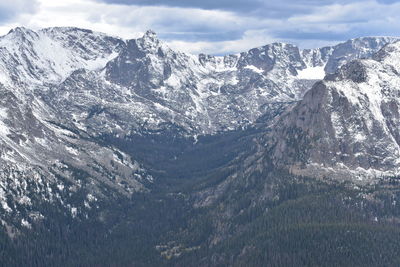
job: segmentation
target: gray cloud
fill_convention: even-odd
[[[104,22],[117,24],[127,28],[140,28],[142,32],[148,29],[152,29],[156,31],[161,38],[168,41],[175,40],[185,40],[189,42],[202,41],[214,42],[234,40],[240,39],[248,28],[252,28],[265,27],[265,22],[261,23],[259,19],[244,17],[231,13],[209,10],[178,8],[154,7],[133,7],[130,9],[126,7],[125,16],[120,16],[120,9],[116,9],[115,12],[105,12],[100,16],[92,16],[92,23]]]
[[[329,41],[344,40],[354,38],[355,36],[350,33],[343,33],[321,32],[307,32],[296,30],[286,30],[288,31],[277,32],[274,36],[279,39],[290,40],[316,40]]]
[[[313,47],[361,36],[384,35],[400,35],[400,2],[391,0],[282,0],[278,1],[260,0],[117,0],[74,0],[74,5],[68,0],[59,0],[52,2],[48,0],[22,0],[4,1],[0,0],[0,25],[5,33],[7,25],[21,24],[28,27],[31,25],[35,28],[55,26],[74,26],[88,28],[130,38],[139,36],[139,33],[151,29],[155,30],[161,39],[174,47],[190,52],[203,52],[215,54],[222,54],[228,52],[239,52],[274,41],[290,42],[305,47]],[[18,16],[32,12],[33,16]]]
[[[243,35],[244,31],[224,31],[220,32],[212,31],[207,31],[203,29],[198,29],[202,31],[192,32],[163,32],[157,35],[162,39],[166,41],[175,40],[183,40],[189,42],[193,42],[201,40],[206,40],[210,42],[230,41],[240,39]]]
[[[247,11],[256,10],[264,6],[263,1],[257,0],[217,0],[195,0],[191,1],[179,0],[98,0],[105,3],[120,4],[128,5],[145,6],[166,6],[171,7],[194,8],[199,8],[209,10],[224,10]]]
[[[166,7],[174,10],[169,12],[147,15],[154,18],[147,26],[159,32],[160,37],[167,40],[185,40],[189,42],[197,42],[201,41],[216,42],[235,40],[241,39],[248,30],[265,30],[264,33],[279,40],[290,40],[301,43],[301,40],[316,40],[327,41],[342,40],[359,36],[370,35],[394,35],[399,34],[389,21],[385,23],[386,18],[399,18],[398,12],[400,8],[392,8],[399,2],[392,0],[321,0],[283,0],[279,1],[255,0],[165,0],[93,0],[99,2],[129,6],[133,8],[152,7]],[[232,15],[227,16],[227,21],[200,17],[193,10],[202,10],[227,12]],[[126,24],[131,23],[135,24],[137,17],[133,19]],[[215,16],[220,16],[216,12]]]
[[[357,2],[363,0],[354,0],[350,1],[342,0],[284,0],[277,1],[263,0],[96,0],[96,1],[105,3],[138,6],[160,6],[169,7],[192,8],[198,8],[206,10],[218,10],[229,11],[241,14],[250,14],[258,16],[281,18],[284,17],[289,17],[295,14],[302,14],[309,13],[313,8],[333,4],[343,4],[351,2]],[[390,0],[381,0],[386,1]]]
[[[398,0],[378,0],[377,2],[385,4],[389,4],[398,3]]]
[[[9,21],[13,19],[19,15],[28,13],[32,13],[36,12],[39,4],[36,0],[15,0],[11,1],[0,1],[0,23],[8,22]]]

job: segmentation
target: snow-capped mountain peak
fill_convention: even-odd
[[[391,43],[384,46],[374,57],[374,59],[389,65],[399,72],[400,72],[400,61],[398,60],[400,57],[400,41],[396,41],[398,42]]]
[[[323,99],[335,99],[328,111],[322,110],[317,114],[333,114],[322,120],[336,122],[335,126],[324,127],[335,141],[354,130],[336,117],[349,107],[355,119],[365,135],[370,131],[384,137],[384,152],[391,153],[386,166],[394,166],[396,148],[392,141],[398,137],[388,134],[398,125],[394,114],[384,130],[377,131],[384,124],[376,122],[379,115],[388,118],[388,113],[396,114],[390,95],[398,91],[385,89],[395,88],[398,79],[385,79],[396,75],[394,71],[386,76],[379,76],[383,82],[378,84],[370,80],[391,64],[396,67],[390,56],[381,55],[383,63],[370,74],[370,61],[361,61],[359,68],[351,62],[336,74],[308,91],[317,80],[301,71],[325,65],[325,73],[336,70],[350,59],[370,56],[391,39],[370,40],[355,46],[342,45],[305,51],[291,44],[276,43],[253,49],[239,54],[220,57],[202,54],[197,56],[174,51],[156,37],[155,32],[147,31],[142,38],[126,40],[83,29],[58,27],[34,31],[18,27],[0,39],[0,164],[5,171],[0,174],[0,203],[7,212],[12,212],[18,200],[27,195],[25,180],[40,189],[36,194],[47,201],[57,201],[67,209],[70,197],[80,190],[89,191],[91,195],[101,198],[106,187],[126,195],[147,189],[146,184],[154,182],[148,172],[138,161],[114,147],[106,145],[99,140],[106,135],[122,139],[133,135],[168,133],[188,137],[241,129],[258,122],[269,124],[294,102],[300,101],[306,110],[315,111],[316,99],[313,94]],[[379,139],[370,137],[367,144],[359,144],[349,139],[349,144],[363,152],[363,156],[352,154],[346,163],[343,154],[334,156],[351,167],[358,166],[365,167],[370,155],[377,156],[369,145]],[[310,128],[296,119],[297,127],[313,132],[321,129]],[[310,115],[309,125],[317,126],[321,119]],[[372,117],[368,122],[359,122],[362,113]],[[337,88],[338,83],[353,89],[345,92]],[[363,105],[372,105],[363,113],[356,108]],[[382,92],[372,93],[373,86],[382,86]],[[3,189],[12,193],[7,200]],[[386,102],[374,101],[381,96]],[[281,125],[290,125],[291,119]],[[329,142],[327,147],[336,151]],[[290,130],[279,136],[289,135]],[[376,163],[367,163],[373,166],[380,166]],[[373,112],[380,108],[380,113]]]
[[[349,179],[356,182],[358,176],[360,183],[376,182],[377,178],[388,176],[395,176],[400,174],[400,97],[400,77],[398,69],[400,58],[399,42],[388,44],[371,59],[354,60],[344,65],[334,74],[327,76],[324,81],[319,82],[309,91],[305,95],[303,99],[275,123],[272,144],[275,163],[290,166],[291,171],[297,174],[320,177],[334,177],[340,179]]]
[[[20,84],[33,84],[40,85],[44,83],[59,83],[69,76],[72,72],[80,68],[92,70],[98,69],[105,66],[106,63],[114,57],[122,44],[121,40],[108,37],[108,36],[84,30],[72,28],[59,28],[45,29],[37,32],[23,28],[16,28],[6,35],[0,38],[0,46],[1,50],[0,61],[0,65],[1,73],[10,79],[2,81],[7,85]]]
[[[150,29],[146,31],[143,37],[145,39],[147,39],[154,42],[155,41],[159,41],[157,36],[156,32]]]

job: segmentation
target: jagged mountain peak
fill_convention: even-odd
[[[156,33],[152,30],[150,29],[146,31],[142,37],[137,39],[131,40],[132,43],[132,41],[136,43],[140,49],[148,52],[153,53],[158,52],[159,48],[166,51],[171,49],[163,42],[158,38]]]
[[[5,44],[2,46],[9,48],[12,46],[17,47],[25,46],[26,42],[30,42],[38,38],[38,33],[30,29],[23,27],[16,27],[8,32],[7,34],[1,37],[0,36],[0,40]]]
[[[76,27],[69,26],[66,26],[62,27],[50,27],[41,29],[41,31],[46,32],[65,32],[63,33],[70,32],[77,32],[92,33],[90,34],[95,33],[93,30]],[[102,33],[96,32],[99,34],[104,34]]]
[[[292,69],[302,67],[304,64],[300,54],[300,50],[296,46],[283,43],[273,43],[264,46],[252,49],[245,53],[242,53],[238,64],[240,68],[241,67],[245,67],[249,65],[261,70],[268,72],[272,70],[275,66],[280,65],[287,68],[290,66]]]
[[[38,86],[45,83],[59,83],[69,76],[72,72],[78,69],[83,68],[90,70],[95,70],[104,67],[106,63],[117,55],[124,43],[122,40],[88,30],[68,27],[56,27],[43,29],[36,32],[25,28],[18,28],[0,39],[0,47],[3,47],[0,57],[0,72],[4,74],[0,76],[0,82],[11,86],[14,84],[34,84]]]
[[[10,34],[24,34],[28,33],[33,32],[33,31],[29,29],[22,26],[17,26],[19,27],[16,27],[12,29],[7,33]]]
[[[147,38],[153,40],[158,39],[156,32],[151,29],[149,29],[144,33],[143,38]]]
[[[360,183],[376,182],[378,178],[385,176],[394,176],[400,173],[400,117],[399,113],[400,107],[399,92],[400,76],[395,66],[400,62],[399,43],[393,43],[386,46],[372,59],[360,59],[349,62],[344,65],[333,75],[329,75],[322,81],[314,85],[312,89],[307,92],[302,100],[291,108],[274,124],[271,144],[273,157],[277,164],[290,166],[291,171],[297,174],[313,176],[321,178],[328,177],[340,179],[348,179]]]
[[[364,46],[367,45],[371,46],[372,48],[377,47],[383,43],[385,44],[388,43],[394,42],[399,39],[399,37],[391,36],[362,36],[364,37],[359,37],[350,39],[342,43],[345,44],[350,44],[355,47],[359,46],[360,45]]]
[[[238,129],[261,122],[269,124],[296,100],[301,102],[282,117],[275,129],[277,149],[272,154],[279,160],[292,152],[290,145],[298,144],[298,154],[313,160],[312,163],[330,165],[321,159],[343,164],[350,168],[381,168],[376,158],[384,160],[386,169],[396,165],[396,143],[399,137],[393,134],[399,126],[396,107],[398,102],[390,95],[395,95],[396,75],[388,66],[396,62],[392,55],[399,45],[386,46],[381,55],[381,63],[373,70],[373,60],[354,61],[341,68],[335,78],[318,83],[303,98],[303,94],[315,83],[315,76],[306,75],[301,71],[317,66],[322,69],[327,63],[335,73],[338,67],[354,58],[367,57],[387,41],[378,42],[377,46],[370,45],[349,47],[341,45],[325,49],[317,49],[304,53],[293,44],[275,43],[235,55],[220,57],[205,55],[194,56],[174,51],[157,38],[153,31],[148,31],[140,38],[127,41],[88,30],[69,27],[55,27],[34,32],[27,29],[17,29],[0,39],[0,83],[7,85],[1,88],[0,103],[0,164],[15,171],[21,166],[26,166],[27,176],[34,177],[39,167],[45,181],[62,184],[57,178],[60,173],[73,180],[69,170],[75,168],[86,171],[95,184],[105,184],[127,193],[145,189],[145,182],[153,181],[138,162],[99,141],[104,135],[122,139],[141,134],[172,132],[174,136],[194,137]],[[319,138],[313,150],[305,147],[312,138]],[[382,145],[378,151],[371,146],[377,142]],[[20,42],[21,35],[30,42]],[[0,182],[7,181],[4,177],[0,175]]]
[[[382,48],[379,52],[375,54],[373,58],[378,61],[383,62],[389,65],[390,65],[399,72],[400,72],[400,41],[398,41],[393,43],[389,43]]]

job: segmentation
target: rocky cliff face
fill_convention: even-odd
[[[220,131],[237,129],[251,124],[263,117],[271,118],[277,115],[280,109],[289,103],[300,100],[304,93],[315,81],[324,77],[325,73],[323,69],[329,59],[328,51],[336,51],[336,48],[325,48],[307,53],[292,45],[277,43],[254,49],[241,54],[218,57],[203,55],[195,56],[173,51],[160,41],[153,32],[148,31],[143,38],[127,41],[117,56],[108,62],[102,71],[87,70],[74,73],[63,82],[52,89],[52,98],[58,99],[54,103],[64,103],[64,107],[56,109],[63,110],[68,107],[79,106],[83,108],[75,111],[70,110],[63,115],[67,117],[75,112],[77,116],[90,113],[91,108],[103,110],[99,113],[92,113],[90,126],[97,132],[113,132],[108,128],[117,129],[119,135],[127,135],[145,130],[156,131],[168,128],[175,128],[186,135],[212,134]],[[356,48],[365,52],[353,56],[366,56],[367,50],[371,55],[377,47],[369,47],[369,43],[364,43]],[[310,54],[328,53],[317,62],[312,62]],[[87,103],[88,99],[81,97],[81,89],[90,95],[93,102]],[[334,54],[338,57],[343,53],[352,53],[342,49]],[[378,43],[382,45],[392,39],[383,39]],[[107,124],[102,119],[104,114],[107,118]]]
[[[320,177],[329,176],[353,180],[357,177],[363,182],[383,176],[394,176],[400,174],[400,155],[399,136],[400,122],[399,118],[400,96],[399,86],[400,82],[399,69],[400,55],[399,51],[400,43],[397,42],[386,46],[375,55],[373,59],[355,60],[341,67],[335,74],[327,76],[323,81],[319,82],[305,95],[304,99],[287,111],[272,127],[274,128],[273,157],[277,164],[291,166],[294,173]]]
[[[171,131],[187,137],[193,137],[246,127],[258,121],[270,122],[292,103],[300,100],[311,85],[350,59],[370,56],[385,44],[395,41],[390,38],[372,38],[356,39],[337,46],[313,50],[302,50],[290,44],[275,43],[235,55],[220,57],[205,55],[194,56],[174,51],[157,38],[154,32],[149,31],[140,39],[126,40],[76,28],[48,28],[36,32],[23,28],[17,28],[0,38],[0,200],[5,216],[29,226],[29,221],[38,218],[34,203],[45,202],[58,203],[74,216],[85,216],[85,210],[94,205],[87,204],[112,192],[127,195],[140,191],[146,191],[154,179],[136,159],[101,141],[102,135],[112,135],[121,138],[137,134]],[[397,79],[387,83],[385,79],[396,74],[383,60],[392,60],[381,51],[379,64],[374,68],[375,61],[362,61],[344,66],[338,75],[315,86],[289,115],[285,115],[276,131],[291,140],[291,124],[305,133],[307,138],[316,138],[326,133],[334,139],[321,142],[321,151],[316,149],[305,152],[314,162],[321,163],[318,159],[333,155],[351,168],[379,167],[381,158],[390,154],[392,159],[386,158],[386,171],[397,164],[394,140],[398,140],[398,106],[392,88]],[[383,96],[386,102],[374,102],[369,121],[360,120],[360,114],[365,115],[364,110],[356,107],[370,104],[371,99]],[[291,145],[278,139],[274,157],[280,162],[287,161],[282,153]],[[296,114],[304,110],[313,114],[307,120],[320,128],[312,129],[308,123],[300,123]],[[362,99],[351,103],[353,93],[343,94],[342,85],[355,89]],[[383,88],[379,95],[362,93],[378,85]],[[376,151],[371,143],[382,139],[382,151]],[[324,110],[322,100],[332,98],[329,110]],[[19,211],[32,208],[32,218]],[[86,195],[77,203],[72,201],[73,196]],[[376,81],[370,84],[364,80],[374,76]],[[347,115],[351,116],[354,126],[348,125]],[[376,105],[380,105],[381,114],[375,114]],[[365,70],[353,64],[365,65]],[[346,147],[337,150],[338,143]],[[386,76],[380,73],[388,69]],[[361,141],[354,141],[354,135]],[[381,157],[374,161],[370,158]],[[384,147],[390,143],[393,147]]]
[[[77,69],[95,70],[102,67],[119,51],[122,41],[89,31],[70,28],[61,28],[47,29],[37,32],[22,28],[16,28],[0,39],[0,81],[0,170],[0,204],[4,211],[2,218],[17,225],[22,223],[28,227],[32,221],[43,217],[38,207],[45,202],[60,206],[73,216],[84,216],[91,205],[84,205],[104,195],[109,190],[125,194],[146,190],[143,183],[149,183],[152,179],[140,165],[129,156],[116,149],[101,144],[85,132],[78,129],[70,122],[68,117],[62,118],[60,110],[54,109],[50,102],[55,99],[49,99],[52,87],[62,82]],[[78,204],[72,201],[75,195],[86,195]]]

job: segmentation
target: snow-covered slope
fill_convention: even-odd
[[[59,82],[66,78],[75,70],[79,68],[83,68],[91,70],[102,68],[111,59],[115,57],[120,47],[123,43],[121,40],[87,30],[83,30],[74,28],[56,28],[44,29],[37,32],[24,28],[15,28],[6,35],[0,38],[0,49],[1,57],[0,70],[2,74],[1,82],[5,85],[23,85],[30,88],[34,85],[40,85]]]
[[[387,45],[375,55],[373,59],[356,60],[346,64],[335,74],[329,75],[307,92],[303,100],[293,107],[274,124],[272,148],[273,158],[277,164],[289,166],[294,173],[310,175],[320,177],[334,177],[353,180],[357,178],[362,182],[375,181],[376,177],[395,176],[400,174],[400,81],[400,41],[392,44]]]
[[[251,124],[261,118],[270,118],[276,116],[282,107],[293,101],[298,101],[317,79],[321,79],[325,74],[322,67],[329,73],[348,59],[369,56],[386,43],[395,40],[391,38],[362,38],[352,40],[334,47],[311,50],[301,50],[290,44],[276,43],[253,49],[244,53],[219,57],[204,55],[195,56],[173,51],[157,38],[155,32],[149,31],[142,38],[127,41],[88,30],[73,28],[49,28],[36,32],[23,28],[16,28],[0,39],[0,82],[7,87],[19,87],[14,93],[20,98],[26,93],[35,91],[44,101],[58,112],[58,117],[73,119],[78,118],[80,123],[74,122],[76,128],[82,127],[82,121],[89,113],[91,122],[85,125],[98,133],[115,131],[124,135],[145,130],[159,130],[168,127],[179,128],[184,134],[208,134],[223,130],[235,129]],[[107,117],[108,123],[104,123],[104,116]],[[92,111],[98,109],[103,111],[98,113]]]
[[[290,44],[276,43],[257,48],[235,55],[217,57],[203,54],[196,56],[174,51],[157,38],[155,32],[149,31],[140,39],[126,40],[78,28],[48,28],[36,32],[25,28],[15,28],[0,39],[0,203],[6,217],[23,220],[25,225],[40,212],[31,207],[32,218],[20,211],[39,201],[58,202],[74,216],[85,215],[86,201],[106,197],[108,190],[126,194],[147,189],[146,185],[154,180],[136,160],[107,144],[102,143],[101,136],[110,135],[120,138],[134,134],[159,133],[164,130],[173,131],[186,136],[194,136],[228,130],[240,129],[258,121],[270,121],[291,103],[299,101],[315,81],[350,59],[370,56],[386,43],[395,40],[388,38],[356,39],[338,46],[312,50],[302,50]],[[73,207],[72,198],[83,193],[88,197],[80,200],[80,207]]]
[[[102,145],[93,137],[69,127],[67,123],[63,124],[58,112],[54,110],[43,101],[45,94],[51,87],[60,83],[77,69],[97,70],[104,67],[109,60],[116,56],[123,41],[90,31],[67,28],[53,28],[35,32],[22,28],[16,28],[0,39],[0,160],[0,205],[3,209],[2,219],[7,218],[17,225],[23,221],[23,226],[29,226],[29,223],[43,216],[37,208],[44,202],[60,205],[74,216],[84,216],[90,205],[84,205],[85,199],[81,203],[71,202],[75,195],[84,193],[92,200],[107,196],[106,190],[113,190],[122,194],[130,194],[137,191],[146,190],[144,183],[149,183],[152,179],[142,167],[129,156],[116,149]]]
[[[95,71],[85,70],[74,73],[57,87],[52,88],[51,95],[52,102],[57,110],[68,110],[62,117],[75,116],[82,120],[90,119],[90,123],[80,122],[90,127],[92,131],[109,133],[115,131],[119,135],[127,135],[145,130],[154,131],[167,128],[175,128],[185,135],[211,134],[220,131],[237,129],[255,122],[262,118],[272,118],[278,114],[281,109],[289,103],[300,100],[304,94],[316,80],[323,77],[325,73],[320,67],[328,64],[329,57],[325,56],[319,62],[310,60],[310,54],[315,55],[317,51],[306,53],[293,45],[277,43],[254,49],[244,53],[222,57],[203,55],[195,56],[173,51],[157,38],[154,32],[148,31],[143,38],[127,41],[117,57],[107,63],[103,71]],[[376,47],[368,49],[368,44],[358,47],[372,54]],[[321,51],[330,51],[336,55],[341,54],[334,48],[322,48]],[[390,40],[382,39],[382,45]],[[366,55],[360,52],[356,55]]]

